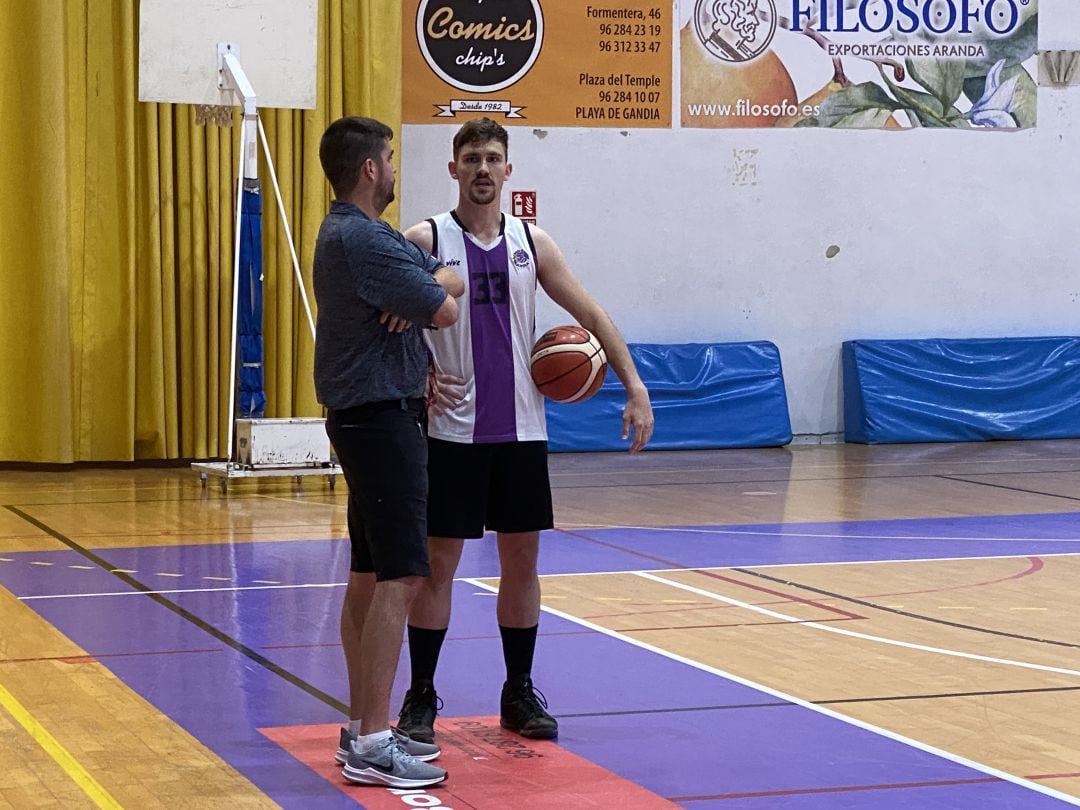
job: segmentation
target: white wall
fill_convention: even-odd
[[[554,236],[585,286],[601,301],[630,342],[717,342],[768,339],[780,346],[795,434],[830,434],[843,430],[839,362],[841,341],[857,338],[973,337],[1080,334],[1080,86],[1064,89],[1040,87],[1037,128],[1019,132],[775,130],[604,130],[515,127],[510,130],[513,176],[506,189],[535,189],[538,194],[538,224]],[[445,171],[455,126],[405,126],[402,141],[402,218],[405,225],[454,206],[457,188]],[[1080,0],[1040,0],[1042,46],[1080,48]],[[545,299],[538,320],[540,330],[569,318]],[[829,245],[840,247],[834,258],[825,258]]]

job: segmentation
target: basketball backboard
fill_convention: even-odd
[[[233,93],[218,86],[218,45],[230,42],[255,92],[260,108],[314,108],[316,104],[317,26],[318,0],[141,0],[139,34],[139,100],[188,104],[232,106],[238,102]]]

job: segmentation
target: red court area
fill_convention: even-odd
[[[449,777],[444,784],[424,790],[397,790],[348,784],[341,775],[341,766],[333,763],[339,725],[313,725],[260,729],[263,734],[370,810],[401,810],[408,807],[527,807],[531,810],[565,810],[569,808],[618,807],[622,810],[669,810],[677,805],[549,741],[528,740],[502,730],[497,717],[440,718],[436,723],[437,738],[443,753],[436,763],[448,770]]]

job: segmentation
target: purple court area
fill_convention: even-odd
[[[342,793],[260,734],[258,728],[338,722],[341,716],[334,703],[346,700],[344,667],[338,643],[338,613],[348,556],[345,542],[299,541],[105,550],[95,552],[112,567],[136,571],[130,576],[152,589],[198,589],[153,600],[106,571],[67,568],[88,561],[75,551],[8,554],[0,569],[0,582],[134,689],[285,807],[322,808],[356,807],[364,792]],[[1036,808],[1065,806],[1061,801],[1030,790],[603,634],[551,614],[544,619],[535,677],[561,721],[561,746],[688,809],[823,810],[827,808]],[[702,527],[698,530],[600,529],[550,532],[543,541],[542,572],[555,573],[1064,553],[1080,551],[1080,514],[1043,515],[762,526]],[[455,587],[455,613],[439,670],[443,717],[497,715],[502,662],[492,596],[460,581]],[[460,577],[496,576],[499,570],[493,541],[487,539],[468,543]],[[131,595],[34,598],[117,592]],[[255,585],[257,580],[279,582],[281,589]],[[406,687],[400,675],[395,701]],[[328,758],[336,741],[327,739]]]

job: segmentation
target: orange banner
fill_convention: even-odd
[[[633,128],[638,127],[669,128],[672,121],[672,3],[668,0],[487,0],[403,0],[403,122],[407,124],[444,123],[485,115],[507,124]]]

